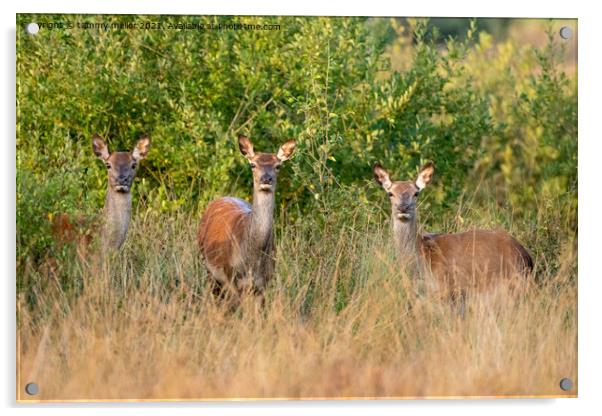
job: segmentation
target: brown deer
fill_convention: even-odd
[[[247,137],[239,135],[238,142],[241,153],[248,159],[253,175],[253,197],[252,204],[234,197],[222,197],[211,202],[202,216],[198,232],[198,243],[212,279],[214,293],[229,294],[238,297],[245,291],[253,291],[262,301],[265,285],[273,273],[274,263],[273,255],[274,245],[272,230],[277,176],[282,163],[291,158],[295,147],[295,140],[289,140],[282,145],[276,154],[255,152],[252,143]]]
[[[132,201],[131,190],[139,162],[146,157],[150,148],[150,139],[146,136],[140,138],[131,153],[122,151],[110,153],[107,144],[99,135],[95,134],[92,139],[93,150],[96,156],[104,162],[108,173],[108,184],[103,214],[103,224],[101,235],[103,251],[110,250],[118,250],[124,243],[130,222]]]
[[[434,277],[434,281],[453,291],[466,289],[472,287],[484,288],[496,283],[499,279],[528,274],[533,270],[533,261],[527,250],[515,239],[504,230],[481,230],[475,229],[460,233],[440,234],[418,233],[416,205],[419,194],[432,180],[434,173],[434,163],[428,162],[421,168],[416,181],[391,181],[390,176],[380,164],[376,164],[373,170],[375,179],[387,193],[391,201],[392,226],[396,249],[405,265],[416,264],[419,270],[428,273]]]

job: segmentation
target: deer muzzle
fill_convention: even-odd
[[[119,184],[121,185],[117,185],[114,187],[115,191],[122,193],[125,193],[129,192],[129,186]]]
[[[259,189],[263,191],[271,191],[273,186],[273,177],[267,174],[265,174],[261,176],[259,185]]]

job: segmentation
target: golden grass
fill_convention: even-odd
[[[25,384],[34,380],[41,388],[35,400],[298,398],[383,397],[419,396],[576,395],[577,387],[566,393],[558,388],[559,379],[570,376],[577,383],[577,285],[573,270],[576,263],[576,250],[569,244],[562,254],[563,266],[555,275],[540,269],[544,282],[517,296],[503,286],[494,292],[469,296],[464,317],[446,300],[423,289],[421,282],[405,274],[396,264],[386,246],[388,229],[353,222],[344,228],[326,223],[321,233],[312,232],[312,227],[292,226],[278,235],[277,274],[268,289],[265,309],[258,312],[250,300],[235,312],[229,312],[205,290],[206,274],[195,243],[196,219],[182,215],[172,218],[138,218],[134,223],[123,251],[103,265],[74,261],[66,266],[74,288],[66,290],[55,272],[27,271],[28,278],[40,281],[29,294],[37,299],[36,307],[27,306],[25,293],[19,296],[18,399],[31,400],[23,391]]]

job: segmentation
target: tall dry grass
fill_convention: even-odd
[[[30,400],[22,391],[27,382],[37,382],[41,389],[35,400],[291,398],[535,395],[575,395],[578,387],[563,393],[557,384],[563,376],[577,381],[577,324],[576,247],[568,240],[558,255],[560,268],[537,258],[538,282],[516,295],[503,285],[493,292],[469,294],[464,314],[398,265],[390,248],[388,224],[381,212],[367,218],[352,214],[331,220],[318,217],[283,227],[284,217],[277,224],[277,274],[268,289],[265,308],[259,312],[250,300],[233,313],[214,299],[206,288],[206,274],[195,242],[196,215],[135,217],[124,250],[101,264],[88,255],[62,265],[63,278],[52,267],[26,270],[27,278],[41,282],[19,297],[19,399]],[[72,284],[64,285],[65,272]]]

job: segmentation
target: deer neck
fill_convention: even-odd
[[[114,249],[119,249],[125,240],[128,230],[131,213],[131,205],[132,199],[130,191],[126,193],[120,192],[116,192],[109,185],[106,196],[104,210],[104,221],[103,244],[105,248]]]
[[[274,192],[263,192],[255,189],[253,197],[252,210],[250,216],[250,220],[248,229],[247,240],[249,248],[254,251],[266,249],[272,234],[273,216],[275,201],[275,196]]]
[[[396,246],[396,250],[400,258],[403,263],[414,262],[418,259],[418,241],[417,222],[415,217],[409,221],[401,221],[393,216],[392,220],[393,226],[393,233]]]

